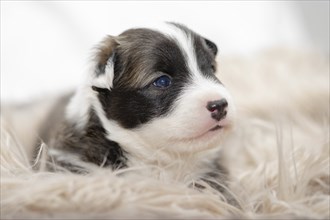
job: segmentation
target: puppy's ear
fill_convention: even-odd
[[[215,56],[216,56],[218,52],[218,48],[217,48],[216,44],[211,41],[207,39],[204,39],[207,47],[211,50],[214,55]]]
[[[94,59],[94,76],[92,80],[92,84],[93,90],[94,90],[98,91],[94,88],[106,89],[110,90],[112,86],[114,75],[114,61],[116,54],[116,48],[117,48],[119,44],[115,37],[111,36],[107,36],[99,45],[96,49],[96,53]]]

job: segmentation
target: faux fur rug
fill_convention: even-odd
[[[43,171],[33,171],[28,159],[24,141],[19,134],[27,134],[32,129],[26,121],[15,118],[15,111],[9,116],[2,114],[1,128],[1,218],[30,218],[34,219],[54,218],[58,219],[97,218],[101,219],[112,218],[140,218],[235,219],[239,218],[262,219],[276,219],[280,218],[293,219],[324,219],[330,217],[329,142],[329,57],[314,53],[276,49],[251,57],[220,57],[220,79],[231,92],[236,102],[238,120],[234,131],[223,147],[224,151],[221,159],[226,160],[232,176],[230,189],[242,208],[238,208],[227,204],[220,194],[209,189],[199,191],[184,184],[162,179],[153,179],[134,175],[134,170],[114,173],[108,170],[96,169],[94,174],[82,175],[67,173],[51,173]],[[22,131],[15,131],[13,121],[18,124]],[[129,175],[121,175],[125,172]]]

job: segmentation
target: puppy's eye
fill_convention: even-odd
[[[166,88],[170,86],[172,81],[170,80],[172,79],[168,76],[166,75],[162,75],[164,76],[161,76],[154,81],[153,84],[155,87],[160,88]]]

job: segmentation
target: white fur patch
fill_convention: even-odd
[[[92,85],[97,87],[111,90],[113,85],[114,71],[114,66],[112,57],[110,57],[105,68],[105,73],[98,76],[94,75],[95,68],[95,64],[93,63],[86,78],[85,83],[79,87],[74,95],[71,100],[66,110],[66,117],[69,121],[74,122],[76,128],[80,130],[84,128],[88,120],[89,116],[89,112],[91,105],[94,101],[97,93],[91,89]]]
[[[112,57],[111,56],[108,60],[106,65],[104,74],[102,74],[92,79],[91,85],[101,88],[109,89],[109,90],[111,89],[113,85],[114,73],[114,65]]]

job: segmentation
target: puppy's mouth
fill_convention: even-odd
[[[204,133],[196,138],[197,139],[206,135],[210,133],[210,132],[214,133],[212,132],[219,130],[223,128],[223,126],[219,125],[217,125],[208,130]]]
[[[217,125],[213,127],[200,135],[193,138],[194,139],[198,139],[207,137],[211,137],[208,135],[213,135],[215,131],[217,131],[223,128],[223,126],[219,125]]]
[[[215,131],[223,128],[223,126],[217,125],[216,126],[210,129],[209,131]]]
[[[219,130],[224,129],[225,126],[217,125],[215,126],[199,135],[187,138],[180,138],[181,141],[187,141],[198,140],[202,138],[210,138],[209,134],[210,135],[212,135],[212,137],[215,133],[215,131],[221,131]]]

